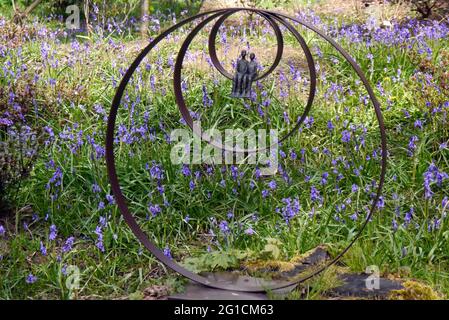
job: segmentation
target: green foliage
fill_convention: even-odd
[[[225,270],[239,268],[241,262],[249,258],[254,254],[248,251],[244,251],[233,249],[223,251],[215,251],[203,254],[197,257],[192,257],[188,258],[183,261],[183,265],[188,269],[194,272],[208,271]]]
[[[146,60],[131,81],[117,117],[123,133],[132,125],[136,128],[155,128],[154,138],[127,144],[119,140],[116,145],[116,163],[119,176],[131,209],[141,226],[160,248],[169,247],[175,258],[184,259],[184,264],[193,271],[223,270],[237,268],[245,261],[255,258],[284,260],[324,243],[332,243],[335,248],[343,248],[354,236],[366,212],[365,206],[353,205],[359,201],[368,204],[371,199],[362,189],[379,176],[378,160],[364,161],[378,145],[378,128],[371,108],[365,106],[361,97],[366,94],[345,62],[323,41],[303,32],[313,52],[320,50],[319,71],[326,73],[318,82],[320,94],[331,92],[328,97],[317,96],[311,115],[314,119],[313,128],[305,127],[281,146],[286,154],[295,149],[299,159],[293,160],[288,156],[281,161],[291,181],[287,183],[281,173],[273,178],[277,184],[268,197],[260,196],[270,180],[253,178],[253,169],[243,165],[238,168],[245,180],[238,181],[219,168],[209,175],[203,166],[191,167],[202,177],[199,181],[179,175],[181,167],[170,163],[170,148],[166,143],[165,131],[179,127],[180,116],[172,92],[172,73],[167,61],[179,47],[179,41],[167,41]],[[39,119],[39,126],[53,128],[54,139],[44,150],[29,178],[17,193],[17,208],[25,208],[32,203],[32,210],[19,210],[16,218],[18,233],[5,222],[6,240],[1,239],[0,294],[1,298],[69,298],[61,270],[66,265],[79,265],[82,270],[82,297],[119,297],[137,291],[132,297],[141,298],[142,289],[151,282],[164,282],[170,275],[150,254],[142,249],[121,217],[117,207],[107,202],[110,190],[104,159],[100,155],[104,146],[105,120],[118,82],[137,53],[146,43],[111,32],[107,37],[76,35],[76,42],[66,44],[70,39],[39,39],[34,33],[31,41],[25,37],[20,50],[0,59],[2,66],[12,65],[18,69],[24,64],[39,76],[35,98],[39,106],[44,102],[57,107]],[[432,219],[443,216],[442,197],[449,192],[447,183],[431,186],[436,194],[432,200],[424,198],[423,175],[433,160],[445,171],[449,169],[448,149],[438,148],[449,136],[442,114],[430,115],[428,104],[436,107],[447,98],[447,94],[434,88],[446,78],[443,58],[448,46],[447,39],[428,41],[434,55],[424,59],[414,47],[382,45],[373,40],[370,44],[353,42],[342,36],[339,41],[365,70],[381,101],[388,131],[390,159],[385,190],[385,208],[377,214],[344,261],[352,270],[363,272],[366,265],[377,264],[386,272],[393,272],[407,265],[413,270],[413,275],[449,291],[447,271],[448,233],[447,220],[442,221],[440,229],[428,233],[427,228]],[[248,127],[265,124],[257,109],[262,100],[247,108],[237,101],[228,98],[230,83],[213,73],[204,61],[196,61],[200,66],[186,64],[182,74],[187,86],[185,99],[194,112],[203,112],[203,127]],[[278,76],[267,80],[266,93],[272,102],[267,109],[272,125],[284,131],[292,127],[281,120],[286,109],[295,120],[302,110],[303,90],[290,87],[290,98],[278,99]],[[329,134],[327,120],[342,119],[334,122],[335,130],[342,130],[354,123],[366,125],[366,146],[355,153],[348,153],[339,134]],[[322,152],[325,148],[349,161],[360,161],[366,171],[359,177]],[[282,216],[283,198],[297,197],[302,207],[287,225]],[[153,180],[144,165],[153,166],[152,159],[164,167],[163,181]],[[273,47],[273,38],[262,33],[248,36],[260,48]],[[99,218],[106,219],[102,237],[106,251],[102,253],[97,247]],[[76,236],[76,249],[61,255],[61,248],[69,236]],[[310,185],[320,186],[322,202],[314,204],[310,198]],[[411,134],[419,138],[413,157],[406,154]],[[401,224],[411,205],[415,207],[413,223],[408,226]],[[153,217],[148,214],[149,203],[161,205],[163,212]],[[47,185],[56,173],[56,167],[61,169],[61,186]],[[47,240],[51,223],[59,227],[56,241]],[[119,4],[132,11],[130,2],[120,2],[109,14],[120,13]],[[25,279],[31,272],[40,278],[35,284],[26,284]],[[204,89],[214,104],[207,108],[202,104]],[[329,168],[346,174],[342,180],[334,179]],[[192,45],[192,56],[204,49],[201,42]],[[329,184],[321,185],[323,170],[330,172]],[[230,232],[221,232],[218,223],[227,220]],[[352,211],[339,214],[336,209],[341,202]],[[418,119],[426,122],[423,129],[416,128],[413,123]],[[286,48],[294,46],[291,36],[285,35]],[[41,240],[47,249],[47,256],[39,253]],[[13,80],[3,77],[0,82],[4,88]],[[398,230],[392,231],[392,219],[398,219]],[[354,221],[347,216],[359,212],[358,220]],[[212,251],[202,255],[197,252],[207,247]],[[359,185],[359,192],[350,191],[353,184]],[[185,37],[185,31],[177,34],[173,39]],[[151,76],[156,77],[155,88],[151,87]],[[44,59],[41,51],[47,51],[50,58]],[[162,196],[157,190],[162,186],[166,189]],[[407,119],[403,114],[404,108],[411,114]],[[373,62],[366,58],[369,53],[374,55]],[[303,61],[299,58],[296,66],[303,67]],[[100,191],[92,192],[94,183]],[[48,79],[54,80],[56,85],[50,85]],[[418,71],[425,70],[432,78]],[[83,138],[79,147],[77,136]],[[144,122],[146,111],[149,122]],[[191,179],[197,184],[192,189]],[[251,226],[254,232],[245,232]]]
[[[270,258],[277,260],[279,259],[281,255],[281,251],[280,246],[282,246],[282,242],[277,239],[273,238],[267,238],[266,240],[267,242],[262,252],[262,255],[267,255],[269,259]]]

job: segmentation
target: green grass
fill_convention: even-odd
[[[155,129],[155,138],[116,144],[117,171],[130,208],[140,225],[160,248],[169,247],[175,259],[181,261],[189,257],[201,257],[208,252],[252,252],[251,258],[259,259],[268,237],[281,241],[280,259],[285,260],[325,242],[333,255],[337,254],[352,240],[363,222],[370,199],[363,189],[380,175],[379,159],[364,160],[379,147],[379,131],[372,107],[358,100],[367,93],[356,80],[355,74],[330,46],[307,32],[305,37],[312,47],[319,47],[324,55],[317,60],[327,79],[319,78],[318,93],[311,115],[315,119],[312,128],[305,127],[282,145],[282,151],[296,150],[298,160],[288,158],[279,160],[292,181],[286,184],[281,174],[269,179],[254,180],[254,166],[239,165],[243,177],[237,181],[232,177],[229,166],[224,173],[218,167],[209,175],[203,166],[192,166],[192,172],[200,171],[202,176],[192,191],[189,185],[191,178],[180,175],[181,167],[170,162],[170,146],[165,139],[165,132],[182,127],[172,91],[171,72],[166,60],[161,63],[164,71],[157,70],[157,59],[167,57],[176,50],[178,42],[168,41],[159,46],[159,52],[146,61],[130,83],[116,124],[128,129],[146,125]],[[94,106],[100,103],[107,113],[115,91],[111,80],[120,81],[120,70],[125,70],[136,54],[129,39],[111,38],[123,48],[116,48],[94,35],[89,39],[78,40],[89,49],[71,49],[69,44],[48,40],[58,67],[42,60],[40,42],[24,42],[21,56],[12,65],[36,65],[41,78],[37,98],[40,107],[52,106],[43,110],[39,122],[54,129],[55,138],[43,149],[31,175],[16,194],[16,214],[4,222],[8,232],[0,247],[3,258],[0,268],[0,297],[5,299],[20,298],[106,298],[127,297],[154,284],[168,283],[175,288],[183,284],[180,277],[167,270],[142,248],[124,222],[116,206],[108,203],[105,198],[110,192],[104,158],[97,158],[88,136],[99,146],[104,146],[105,116],[95,111]],[[448,234],[447,219],[442,219],[440,228],[432,233],[427,231],[429,219],[442,216],[441,200],[449,191],[447,180],[441,187],[432,186],[435,196],[429,200],[424,198],[423,175],[433,160],[443,172],[449,170],[449,149],[440,150],[437,145],[449,139],[449,134],[443,114],[429,115],[427,100],[434,106],[447,100],[447,93],[431,91],[429,96],[413,76],[417,68],[416,48],[387,47],[377,44],[370,48],[340,38],[339,42],[359,62],[374,87],[379,81],[387,94],[376,91],[383,108],[389,143],[389,165],[384,191],[385,207],[375,215],[363,234],[342,261],[351,271],[362,272],[370,265],[378,265],[382,273],[397,273],[405,267],[411,269],[408,277],[420,279],[447,295],[449,290],[447,267]],[[202,127],[233,128],[278,128],[285,134],[303,110],[307,86],[290,87],[289,98],[278,98],[278,77],[267,78],[263,85],[272,104],[260,118],[255,102],[248,110],[241,102],[227,98],[231,82],[223,79],[203,61],[206,67],[184,66],[183,76],[187,83],[186,101],[193,111],[202,112]],[[365,125],[365,146],[357,152],[353,141],[348,145],[340,140],[346,122]],[[298,198],[302,208],[288,226],[276,209],[283,206],[282,198]],[[81,288],[75,292],[68,291],[62,268],[71,265],[78,266],[81,272]],[[145,167],[154,160],[164,167],[164,196],[157,191],[158,184]],[[307,298],[318,298],[329,288],[329,275],[315,278]],[[399,225],[408,210],[414,206],[415,214],[412,224],[393,232],[392,225],[396,207],[400,209]],[[105,253],[95,246],[98,236],[94,233],[101,217],[108,217],[103,230]],[[448,50],[448,40],[429,42],[434,51],[431,63],[438,64],[441,50]],[[419,139],[413,157],[406,155],[410,135],[417,135]],[[60,186],[46,187],[58,166],[63,176]],[[323,202],[319,204],[310,200],[311,185],[319,186]],[[148,203],[161,205],[162,213],[148,220]],[[61,252],[65,241],[70,235],[76,238],[74,249],[68,253]],[[234,226],[226,237],[221,233],[217,225],[222,219]],[[214,104],[207,108],[202,105],[203,82]],[[265,199],[261,194],[271,180],[276,180],[277,188]],[[48,240],[50,224],[57,225],[58,235],[55,241]],[[423,131],[413,127],[416,119],[427,120]],[[348,169],[344,162],[331,163],[339,156],[355,165]],[[34,284],[26,284],[25,279],[31,273],[39,278]],[[320,186],[321,175],[329,171],[328,184]],[[83,144],[72,153],[81,129]],[[327,121],[334,120],[335,132],[329,135]],[[284,110],[290,113],[291,123],[287,124],[282,120]],[[252,237],[242,232],[250,226],[257,232]],[[202,48],[202,42],[196,41],[192,46],[192,53]],[[398,69],[402,70],[401,81],[392,81]],[[344,203],[348,208],[339,214],[335,206]],[[46,257],[39,252],[41,240],[47,249]],[[363,166],[360,177],[353,173],[354,167]],[[369,52],[375,55],[374,66],[366,57]],[[151,75],[157,78],[155,91],[151,86]],[[46,81],[50,77],[58,83],[53,88]],[[349,218],[354,212],[360,212],[356,222]],[[333,154],[332,158],[322,153],[325,147]],[[410,118],[404,118],[402,109],[409,110]],[[332,90],[332,83],[340,84],[342,89]],[[288,36],[285,43],[293,47],[292,37]],[[99,185],[99,192],[92,192],[93,183]],[[147,61],[153,65],[150,71],[144,69]],[[334,169],[345,176],[340,182]],[[32,213],[39,215],[39,220],[33,223]],[[300,149],[304,149],[305,161],[301,161]],[[357,192],[350,190],[353,184],[360,186]],[[18,211],[29,204],[32,210]],[[226,217],[230,210],[235,214],[232,218]],[[335,221],[336,215],[346,223]],[[99,208],[100,201],[105,203],[105,208]],[[258,217],[257,222],[252,219],[254,212]],[[288,66],[284,65],[284,72],[288,75]],[[216,235],[211,241],[210,230]],[[73,134],[73,139],[61,136]],[[29,229],[22,228],[25,221]]]

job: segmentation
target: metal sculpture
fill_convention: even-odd
[[[233,85],[232,90],[231,97],[238,98],[250,98],[252,90],[252,84],[257,75],[258,71],[258,67],[255,58],[255,54],[253,53],[250,54],[250,61],[246,60],[247,53],[246,50],[242,50],[240,58],[237,62],[235,75],[233,79]]]
[[[380,199],[385,178],[387,163],[387,148],[385,128],[380,105],[367,79],[361,69],[350,55],[331,38],[309,23],[282,13],[250,8],[231,8],[205,12],[188,18],[167,29],[146,46],[130,66],[119,85],[110,110],[106,138],[106,164],[113,194],[124,219],[140,242],[160,261],[171,269],[193,281],[212,288],[244,292],[265,292],[294,286],[317,275],[336,262],[344,255],[360,236],[373,215]],[[229,16],[240,11],[248,11],[258,15],[267,20],[273,29],[277,40],[277,53],[273,64],[264,74],[251,76],[251,81],[257,81],[266,77],[276,69],[282,57],[283,51],[283,38],[278,23],[282,25],[293,34],[299,43],[305,55],[308,65],[310,80],[310,87],[308,101],[303,113],[292,130],[278,141],[282,142],[296,132],[306,118],[312,106],[316,90],[316,74],[314,60],[304,39],[288,20],[292,21],[303,26],[316,33],[330,44],[343,56],[356,72],[367,91],[374,108],[379,126],[381,149],[381,170],[376,195],[371,205],[369,213],[357,234],[351,241],[348,246],[327,263],[310,273],[298,279],[247,285],[236,285],[215,281],[192,272],[184,268],[168,257],[150,240],[137,223],[129,209],[124,196],[121,190],[116,170],[114,154],[114,136],[117,113],[124,92],[133,74],[146,56],[160,41],[179,28],[197,19],[204,18],[187,36],[177,56],[174,72],[174,90],[176,101],[183,118],[189,127],[206,141],[226,151],[223,145],[210,141],[195,127],[181,90],[181,71],[184,57],[192,40],[208,23],[217,18],[219,18],[212,28],[209,38],[209,52],[211,60],[216,69],[226,78],[233,80],[234,76],[225,69],[218,60],[215,44],[219,28]],[[242,150],[234,150],[234,152],[254,152],[262,150]],[[244,92],[240,90],[241,95],[248,96],[248,90]]]

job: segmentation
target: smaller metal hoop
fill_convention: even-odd
[[[232,11],[220,17],[214,25],[211,31],[208,44],[209,48],[209,54],[212,62],[215,67],[222,75],[230,80],[233,80],[233,75],[226,70],[221,63],[218,58],[216,50],[216,41],[219,29],[223,24],[229,16],[230,16],[238,11]],[[284,42],[282,33],[277,23],[268,15],[264,14],[260,12],[256,12],[258,15],[263,17],[271,26],[276,36],[277,42],[277,51],[275,59],[273,63],[269,69],[264,73],[255,78],[254,81],[258,81],[268,76],[276,69],[280,62],[282,58],[284,49]]]

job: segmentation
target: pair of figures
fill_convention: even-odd
[[[257,76],[258,70],[257,62],[255,60],[255,54],[253,53],[250,54],[250,61],[246,60],[247,53],[244,49],[241,53],[241,58],[237,61],[236,73],[233,80],[233,85],[232,92],[231,96],[237,98],[251,98],[251,89],[252,83]]]

